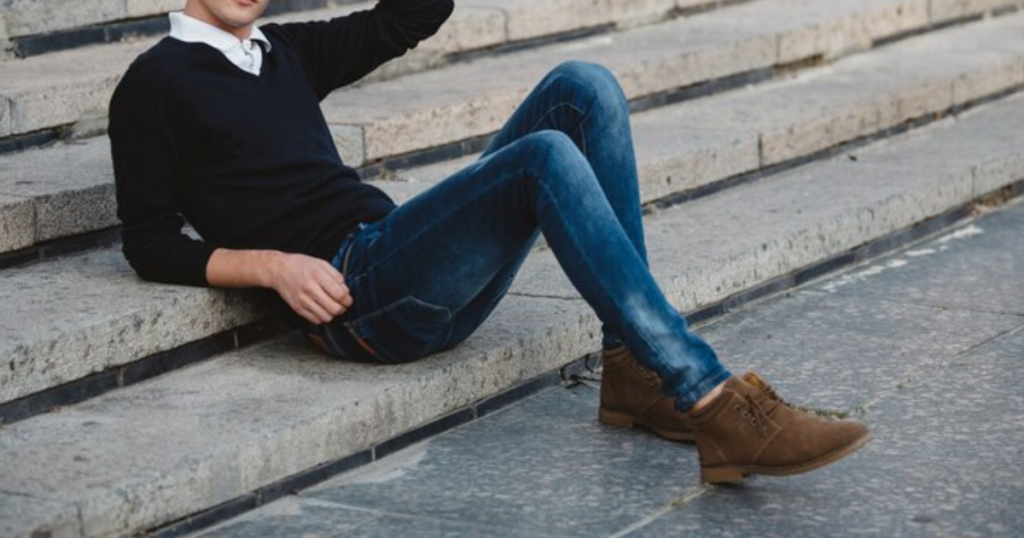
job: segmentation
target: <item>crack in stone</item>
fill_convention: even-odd
[[[1024,325],[1008,329],[981,341],[956,354],[946,361],[940,362],[939,369],[947,369],[954,364],[957,360],[962,358],[974,351],[988,344],[1005,337],[1013,335],[1020,331],[1024,330]]]
[[[920,300],[908,299],[904,300],[885,297],[876,297],[878,301],[894,304],[907,305],[946,311],[953,311],[993,315],[999,315],[1017,317],[1024,317],[1024,312],[1011,312],[967,306],[953,305],[945,305],[924,300]],[[817,292],[828,296],[827,292]]]
[[[583,299],[576,297],[570,297],[555,295],[541,294],[537,294],[521,292],[511,292],[507,295],[519,297],[536,298],[557,300],[564,301],[579,301]]]
[[[676,509],[681,508],[699,497],[709,490],[709,486],[701,485],[690,488],[690,492],[681,497],[673,500],[639,520],[631,524],[625,528],[608,536],[608,538],[620,538],[648,525],[664,515]]]

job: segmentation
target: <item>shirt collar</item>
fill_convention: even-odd
[[[185,42],[198,42],[207,44],[223,52],[231,49],[245,42],[232,34],[221,29],[180,12],[173,12],[169,14],[170,26],[170,36]],[[266,52],[271,52],[271,44],[258,26],[253,27],[248,41],[261,44]]]

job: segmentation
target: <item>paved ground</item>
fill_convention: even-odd
[[[872,426],[875,440],[849,459],[812,474],[787,478],[756,477],[735,488],[699,486],[696,450],[640,433],[603,427],[596,422],[597,389],[590,386],[551,389],[496,414],[317,487],[221,525],[203,536],[415,537],[804,536],[1024,536],[1024,368],[1024,205],[1018,203],[937,239],[800,290],[741,310],[700,329],[720,350],[735,370],[755,369],[777,385],[788,399],[829,412],[860,417]]]

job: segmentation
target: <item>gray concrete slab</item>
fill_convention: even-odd
[[[852,294],[866,295],[875,300],[927,305],[945,309],[969,310],[977,313],[988,312],[1024,315],[1024,267],[1016,253],[1024,249],[1024,212],[1006,212],[994,215],[953,231],[909,251],[899,253],[851,273],[840,279],[819,285],[810,289],[821,293],[844,296]],[[871,281],[866,289],[855,284]],[[935,272],[935,266],[945,268],[942,272]]]
[[[181,10],[183,6],[181,0],[125,0],[125,9],[127,16],[131,18],[157,15],[163,13],[174,11]]]
[[[2,16],[5,22],[10,36],[15,37],[37,34],[117,20],[125,18],[125,0],[97,0],[88,4],[71,0],[7,0],[2,4],[3,10]]]
[[[17,62],[0,62],[0,97],[12,100],[13,119],[5,130],[0,122],[0,137],[105,117],[107,105],[120,76],[135,57],[156,42],[154,37],[122,43],[90,47],[40,56]],[[404,57],[385,67],[367,81],[381,80],[442,65],[445,54],[480,49],[520,39],[509,33],[509,26],[526,27],[531,23],[520,23],[520,18],[559,21],[558,13],[589,13],[590,0],[564,0],[560,3],[528,0],[502,2],[504,7],[501,11],[485,5],[459,7],[441,32]],[[4,15],[10,36],[20,36],[163,12],[169,4],[168,0],[105,0],[104,6],[83,8],[78,3],[65,0],[9,0]],[[269,18],[266,22],[320,19],[343,15],[373,5],[366,3],[333,7],[326,10],[308,11]],[[611,13],[622,21],[650,22],[651,0],[643,2],[617,3]],[[341,145],[343,153],[361,151]],[[572,18],[569,22],[583,24],[588,21]],[[582,29],[570,25],[565,31]]]
[[[35,215],[33,203],[30,199],[0,194],[0,252],[8,252],[33,245],[35,234]]]
[[[907,381],[927,374],[988,338],[993,338],[1024,324],[1020,317],[959,310],[951,310],[878,300],[872,293],[852,294],[841,297],[804,293],[796,294],[745,308],[702,328],[700,332],[717,348],[735,374],[753,369],[774,384],[796,404],[860,416],[867,405]],[[874,283],[864,282],[856,288],[863,291]]]
[[[446,536],[475,536],[487,533],[475,525],[493,525],[506,532],[535,536],[864,536],[1016,536],[1024,521],[1017,502],[1024,491],[1024,475],[1016,471],[1024,461],[1024,399],[1018,390],[1024,378],[1024,316],[979,314],[968,308],[939,309],[898,302],[879,302],[870,297],[885,281],[866,279],[848,285],[860,294],[830,295],[811,290],[774,298],[715,321],[701,330],[734,363],[756,354],[757,370],[769,376],[784,397],[848,405],[843,395],[868,399],[857,413],[872,426],[873,442],[845,461],[795,478],[751,477],[738,487],[697,486],[694,447],[660,440],[638,431],[607,428],[595,422],[596,387],[554,388],[511,407],[276,503],[215,527],[199,536],[266,534],[282,528],[301,529],[313,536],[383,536],[394,527],[385,519],[360,520],[358,529],[344,528],[332,534],[331,507],[421,520],[429,529],[438,520],[467,526],[451,528]],[[982,223],[994,229],[1014,231],[1024,208],[1019,204]],[[936,281],[946,274],[955,288],[959,268],[936,259],[924,269]],[[824,360],[802,361],[827,345],[832,348]],[[962,240],[981,244],[985,238],[975,234]],[[842,281],[842,274],[825,283]]]
[[[929,0],[929,17],[932,23],[941,23],[990,12],[997,9],[1011,7],[1020,7],[1022,3],[1018,2],[995,0]]]
[[[465,5],[476,7],[485,7],[504,10],[509,21],[507,29],[510,40],[523,40],[618,22],[626,22],[630,19],[655,19],[661,16],[666,16],[675,6],[675,0],[603,0],[591,1],[584,5],[575,0],[522,0],[515,2],[504,0],[468,0]],[[711,4],[709,0],[704,0],[699,4]]]
[[[289,498],[267,506],[257,517],[232,520],[229,524],[217,527],[201,535],[228,538],[248,538],[254,536],[301,536],[305,538],[330,538],[342,536],[352,538],[388,538],[396,536],[415,536],[419,538],[443,538],[455,536],[485,536],[499,538],[526,538],[530,536],[497,526],[489,525],[474,525],[431,517],[412,517],[388,513],[388,507],[381,506],[374,509],[356,509],[330,502],[313,499],[301,499]]]
[[[803,476],[780,480],[757,478],[738,488],[716,488],[632,533],[628,537],[657,536],[683,532],[694,535],[829,536],[1017,536],[1024,523],[1018,500],[1024,491],[1024,475],[1017,471],[1024,462],[1021,438],[1024,427],[1024,402],[1018,389],[1024,377],[1021,361],[1024,348],[1024,330],[966,352],[956,363],[913,379],[868,410],[866,418],[873,428],[874,440],[849,461]],[[862,282],[858,287],[870,289],[874,282]]]
[[[115,366],[253,321],[266,313],[257,297],[251,294],[146,283],[137,278],[117,249],[102,249],[46,263],[6,270],[0,292],[0,356],[4,357],[5,368],[0,369],[0,401],[7,401]]]
[[[760,3],[635,31],[417,74],[413,78],[337,92],[323,107],[330,123],[362,129],[365,158],[372,160],[478,136],[497,130],[530,88],[549,69],[570,58],[600,62],[616,72],[628,96],[637,97],[777,63],[777,39],[797,23],[789,21],[793,6],[775,2]],[[1023,17],[1009,17],[999,21],[929,35],[839,63],[833,67],[800,75],[797,79],[718,101],[698,113],[694,125],[706,125],[709,118],[744,126],[743,133],[759,132],[763,164],[774,164],[948,108],[955,102],[962,103],[1024,82],[1024,43],[1019,38]],[[871,11],[858,2],[857,21],[873,20]],[[942,51],[945,62],[928,61],[936,51]],[[805,20],[807,27],[827,35],[816,23]],[[779,20],[774,26],[762,23],[766,20]],[[922,12],[906,8],[906,15]],[[637,65],[637,54],[647,60]],[[771,18],[766,9],[778,11]]]
[[[610,429],[596,421],[597,390],[587,386],[572,390],[555,389],[528,400],[497,415],[439,437],[371,467],[305,492],[302,497],[367,509],[380,509],[416,517],[428,517],[480,525],[489,525],[530,536],[606,536],[659,507],[668,499],[683,498],[693,490],[697,456],[692,446],[661,441],[635,431]]]
[[[24,495],[8,493],[0,489],[0,536],[7,538],[36,538],[42,536],[54,538],[81,538],[81,528],[77,515],[77,510],[73,504],[66,504]]]
[[[109,143],[106,136],[86,141],[78,141],[41,149],[30,150],[16,154],[0,156],[0,193],[32,199],[35,211],[35,243],[117,225],[112,166],[110,159]]]
[[[1018,24],[985,27],[991,35],[979,41],[968,31],[967,38],[924,43],[911,42],[851,60],[798,78],[716,98],[636,115],[635,126],[644,200],[650,200],[756,169],[760,163],[770,164],[798,157],[896,124],[913,115],[945,108],[1024,81],[1024,45],[1014,45]],[[38,218],[35,242],[98,229],[115,224],[107,142],[101,138],[76,145],[0,158],[4,179],[0,181],[0,192],[34,196]],[[410,120],[424,129],[424,144],[434,143],[437,125],[434,95],[409,103],[411,115],[391,119],[404,134]],[[363,125],[332,125],[333,133],[347,163],[365,162]],[[516,99],[504,99],[497,109],[487,109],[485,124],[469,120],[459,124],[454,138],[463,138],[498,127],[514,107]],[[461,100],[443,122],[452,123],[479,109]],[[937,46],[948,60],[940,64],[919,61],[922,54],[931,54]],[[78,63],[81,50],[59,55],[64,62]],[[394,97],[379,104],[389,110],[397,109]],[[393,81],[396,92],[408,92],[404,81]],[[364,87],[375,99],[381,84]],[[428,106],[427,117],[417,118],[415,111]],[[486,98],[479,103],[485,110],[496,103]],[[389,136],[389,140],[410,143],[406,136]],[[407,189],[398,197],[405,200],[417,190]],[[40,103],[48,107],[54,103],[46,94]],[[505,86],[503,81],[494,79],[495,88]],[[28,86],[24,90],[34,95],[37,89]]]
[[[208,361],[157,379],[113,392],[68,409],[5,426],[0,437],[0,482],[5,490],[73,504],[80,512],[85,536],[124,535],[201,510],[315,465],[361,451],[421,424],[545,373],[585,354],[596,346],[597,326],[585,305],[574,301],[509,299],[473,338],[452,352],[402,367],[384,367],[338,362],[322,356],[300,337],[291,337]]]

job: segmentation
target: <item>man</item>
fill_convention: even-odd
[[[504,295],[540,232],[570,278],[604,324],[604,369],[599,416],[604,423],[622,426],[640,425],[668,439],[696,442],[705,482],[737,482],[750,473],[783,475],[808,471],[844,457],[868,441],[868,429],[859,423],[822,420],[791,408],[757,375],[730,376],[708,344],[689,331],[683,317],[669,305],[648,271],[627,102],[613,75],[599,66],[575,62],[563,64],[546,76],[492,141],[479,160],[400,208],[342,163],[318,104],[333,90],[351,83],[435,33],[452,12],[452,0],[382,0],[374,9],[325,22],[254,26],[269,0],[188,0],[182,13],[171,14],[171,33],[131,65],[111,101],[110,130],[125,255],[141,278],[200,286],[273,288],[309,338],[329,355],[355,361],[389,363],[412,361],[460,344],[483,322]],[[182,235],[183,215],[202,236],[203,242]]]

